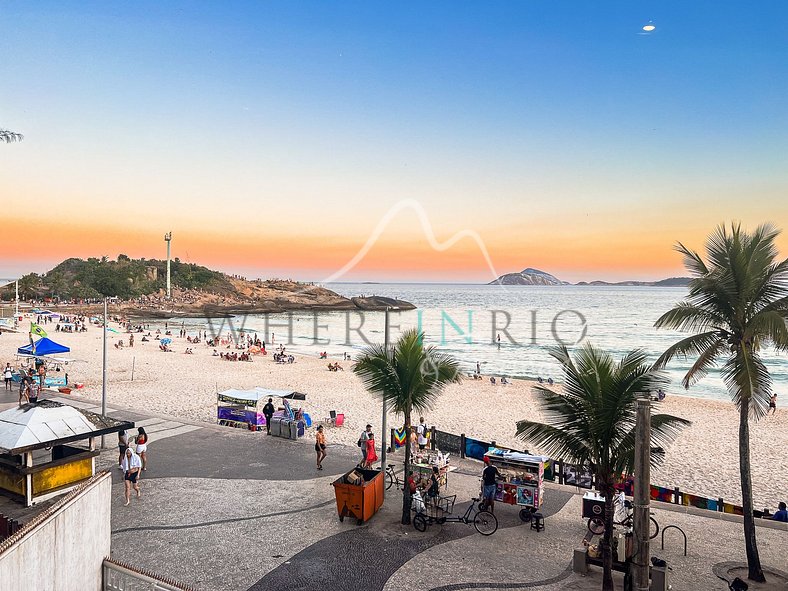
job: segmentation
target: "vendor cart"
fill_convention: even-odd
[[[254,431],[264,430],[266,423],[262,410],[265,398],[258,390],[242,390],[230,389],[217,394],[217,420],[220,425],[244,428]]]
[[[519,515],[522,521],[530,523],[532,515],[540,509],[544,500],[544,465],[549,458],[493,448],[484,455],[485,463],[496,467],[503,477],[502,481],[498,483],[495,500],[506,504],[521,506]]]
[[[449,454],[444,454],[438,450],[418,450],[412,456],[410,465],[412,474],[416,477],[427,480],[431,477],[434,467],[438,467],[439,471],[438,479],[440,487],[446,489],[448,486],[448,474],[457,468],[449,465]]]

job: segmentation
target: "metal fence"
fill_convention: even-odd
[[[108,558],[103,561],[103,591],[194,591],[193,588],[166,577],[161,577],[151,572]]]

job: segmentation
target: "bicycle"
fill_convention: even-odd
[[[595,535],[603,535],[605,526],[604,520],[600,517],[591,517],[588,521],[588,530]],[[624,506],[627,511],[627,516],[621,521],[614,521],[614,525],[618,525],[632,528],[634,518],[632,508],[632,503],[629,501],[624,501]],[[653,516],[653,512],[650,512],[649,540],[656,538],[659,532],[659,524]]]
[[[422,512],[417,513],[413,519],[414,528],[420,532],[426,531],[428,525],[435,523],[439,524],[450,523],[463,523],[467,525],[473,524],[477,532],[488,537],[498,530],[498,522],[495,515],[485,510],[479,511],[477,505],[479,498],[473,498],[463,516],[451,516],[456,498],[456,494],[450,497],[439,497],[431,507],[433,511],[432,515]]]
[[[386,470],[386,490],[390,489],[393,484],[398,490],[404,486],[404,480],[401,480],[398,475],[395,471],[392,463],[388,463]]]

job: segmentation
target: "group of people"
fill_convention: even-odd
[[[131,489],[135,490],[137,498],[141,498],[141,492],[139,484],[143,471],[147,471],[147,449],[149,438],[143,427],[139,427],[137,435],[131,438],[126,430],[120,431],[118,435],[118,443],[119,453],[118,464],[124,475],[124,488],[125,506],[130,505]]]
[[[343,367],[337,362],[332,363],[334,364],[330,363],[328,365],[328,370],[333,372],[344,371]]]

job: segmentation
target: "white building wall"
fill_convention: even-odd
[[[110,554],[111,532],[111,477],[107,472],[96,477],[90,485],[76,494],[42,521],[29,530],[25,527],[23,536],[0,554],[0,591],[102,591],[102,560]]]

